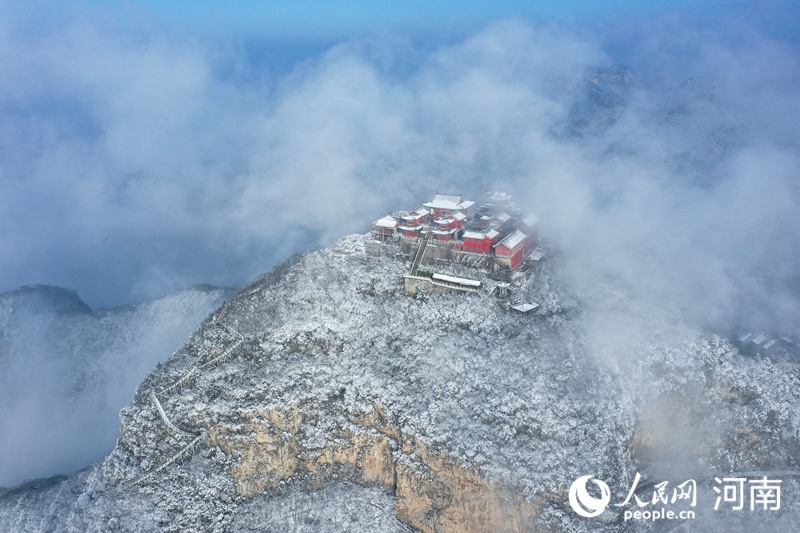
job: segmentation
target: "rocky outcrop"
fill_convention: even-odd
[[[114,452],[95,468],[20,497],[0,496],[0,525],[11,530],[33,530],[45,515],[56,531],[106,530],[111,523],[132,531],[210,531],[267,530],[440,532],[639,531],[643,525],[625,521],[612,507],[596,520],[576,516],[567,503],[567,490],[574,479],[590,473],[610,485],[615,503],[623,500],[634,473],[642,473],[645,486],[684,464],[721,474],[772,468],[796,469],[796,459],[784,453],[796,449],[798,375],[777,371],[767,361],[742,358],[724,339],[706,336],[635,301],[617,286],[598,283],[578,301],[547,260],[518,291],[518,298],[541,304],[534,313],[509,313],[482,287],[478,294],[449,293],[404,297],[402,277],[408,265],[395,258],[367,254],[364,236],[350,236],[330,248],[294,258],[237,293],[205,322],[178,353],[147,376],[133,403],[122,411],[121,435]],[[773,526],[796,512],[787,499],[787,510]],[[709,523],[725,523],[715,514]]]
[[[541,507],[540,499],[525,500],[520,489],[489,480],[476,469],[460,463],[444,453],[435,451],[415,436],[406,434],[386,421],[384,410],[378,405],[369,413],[351,417],[352,425],[332,435],[326,435],[326,446],[311,450],[302,444],[304,421],[318,417],[312,406],[295,405],[288,408],[246,414],[243,433],[233,433],[222,427],[212,428],[208,434],[209,445],[219,447],[234,458],[237,464],[230,471],[240,495],[247,498],[275,491],[285,482],[294,478],[303,479],[306,486],[317,489],[337,480],[345,479],[364,485],[378,487],[396,496],[396,517],[417,529],[428,532],[515,532],[530,531],[530,522]]]

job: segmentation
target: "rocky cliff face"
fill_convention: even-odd
[[[121,436],[114,451],[103,462],[74,476],[5,494],[0,500],[0,527],[13,530],[248,531],[584,531],[665,530],[679,525],[624,522],[617,508],[595,519],[578,518],[568,507],[566,493],[574,478],[590,473],[612,486],[613,502],[622,501],[636,471],[654,482],[665,476],[696,477],[701,485],[716,473],[791,470],[797,467],[798,435],[797,376],[763,361],[742,358],[725,340],[702,334],[639,302],[607,280],[597,280],[577,298],[560,277],[556,254],[538,269],[517,296],[541,305],[535,313],[510,313],[489,295],[441,294],[413,298],[402,296],[403,262],[367,254],[363,236],[350,236],[330,248],[296,257],[233,296],[198,329],[181,351],[146,377],[133,403],[122,412]],[[784,512],[770,514],[769,527],[792,522],[796,516],[791,479],[786,480]],[[714,525],[726,523],[722,514],[712,516]]]

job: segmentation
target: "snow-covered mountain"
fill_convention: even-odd
[[[52,286],[29,286],[0,295],[0,450],[0,487],[10,487],[27,480],[58,474],[66,474],[95,462],[111,450],[119,434],[119,410],[130,402],[138,385],[149,370],[180,347],[199,322],[213,311],[230,291],[208,287],[190,289],[149,302],[112,309],[92,311],[74,291]]]
[[[628,103],[630,88],[634,82],[632,74],[624,67],[619,66],[611,69],[599,69],[587,76],[586,85],[583,96],[576,101],[571,107],[568,119],[567,133],[574,136],[581,137],[595,136],[603,133],[620,119]]]
[[[534,313],[515,313],[486,292],[405,297],[401,278],[408,266],[400,258],[368,254],[365,236],[350,236],[329,248],[297,256],[232,296],[194,333],[184,347],[145,378],[132,404],[123,410],[121,436],[111,455],[81,473],[9,492],[0,497],[0,529],[14,531],[454,531],[666,531],[681,525],[685,531],[778,531],[798,523],[800,502],[793,472],[797,469],[800,428],[797,372],[764,360],[743,357],[724,339],[700,332],[656,307],[634,299],[624,287],[608,279],[584,280],[578,292],[574,280],[565,278],[558,252],[552,251],[515,297],[541,305]],[[696,480],[698,487],[697,519],[686,521],[623,521],[622,508],[611,506],[598,518],[581,518],[570,509],[567,493],[573,480],[588,473],[608,483],[613,503],[623,501],[637,471],[648,488],[658,481]],[[782,510],[738,513],[713,510],[712,478],[747,472],[783,478]]]

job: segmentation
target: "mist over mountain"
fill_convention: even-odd
[[[119,434],[119,410],[130,402],[139,383],[152,368],[180,347],[197,324],[219,305],[226,295],[226,290],[208,287],[187,290],[149,302],[118,308],[94,311],[73,291],[53,286],[27,286],[0,295],[0,449],[0,487],[11,487],[28,480],[73,472],[99,459],[111,450]]]
[[[409,266],[388,248],[385,254],[368,253],[370,236],[352,235],[327,248],[296,257],[237,292],[201,324],[182,349],[146,377],[131,404],[122,411],[121,436],[111,455],[79,474],[0,495],[0,526],[8,530],[30,531],[42,524],[55,531],[88,531],[119,528],[128,531],[181,530],[228,531],[271,530],[346,531],[508,531],[665,531],[679,526],[698,531],[777,531],[791,529],[800,515],[798,472],[798,364],[777,366],[768,359],[743,356],[727,339],[707,334],[613,282],[598,279],[590,288],[571,285],[560,254],[552,249],[514,296],[540,305],[534,312],[518,313],[490,294],[497,282],[483,272],[440,263],[437,272],[470,273],[483,284],[478,293],[404,294],[402,277]],[[571,482],[588,471],[610,485],[614,504],[623,501],[636,473],[643,475],[641,498],[650,498],[645,488],[666,479],[671,486],[691,478],[697,483],[696,519],[655,521],[623,520],[623,510],[610,505],[601,517],[585,520],[570,509],[566,495]],[[738,473],[783,479],[781,510],[765,512],[714,510],[714,477]]]
[[[800,337],[800,129],[800,50],[794,5],[739,2],[671,11],[651,19],[640,13],[591,24],[514,17],[424,34],[383,29],[354,35],[282,41],[248,26],[244,32],[215,18],[204,30],[159,18],[136,2],[121,10],[89,1],[68,6],[0,1],[0,258],[0,352],[0,488],[93,465],[77,475],[2,493],[0,522],[7,530],[98,530],[141,517],[133,529],[218,529],[400,530],[463,526],[458,505],[480,510],[489,530],[497,524],[497,501],[516,501],[516,521],[546,530],[618,530],[619,522],[585,523],[568,512],[563,494],[571,480],[589,470],[622,488],[638,468],[651,479],[680,474],[793,471],[797,466],[796,364],[742,354],[728,341],[745,330]],[[499,309],[494,300],[412,299],[400,295],[397,281],[407,265],[367,256],[360,234],[390,210],[415,206],[438,190],[479,198],[489,189],[507,190],[538,216],[549,247],[548,264],[520,293],[543,307],[528,323]],[[796,522],[797,485],[787,479],[786,511],[769,524],[711,514],[694,526],[704,531],[791,529]],[[151,397],[202,364],[208,369],[162,399],[178,430],[165,425]],[[220,309],[226,291],[188,288],[200,283],[247,287]],[[474,483],[486,489],[474,507],[458,494]]]
[[[796,287],[798,227],[797,206],[797,45],[757,26],[764,15],[747,18],[733,10],[712,28],[682,14],[607,29],[506,20],[436,41],[384,34],[339,41],[276,72],[248,39],[219,32],[205,40],[129,12],[124,21],[102,9],[74,14],[65,9],[58,25],[38,32],[30,12],[8,10],[2,19],[1,57],[14,58],[1,74],[0,195],[13,200],[0,213],[0,251],[5,259],[0,285],[7,290],[35,282],[75,287],[93,308],[139,301],[196,284],[241,285],[292,253],[328,244],[345,234],[364,231],[376,216],[429,195],[432,189],[461,192],[475,198],[493,186],[515,191],[544,220],[548,234],[584,268],[607,271],[687,312],[705,298],[697,316],[723,329],[742,312],[766,323],[795,320],[799,312],[787,289]]]

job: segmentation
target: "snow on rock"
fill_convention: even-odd
[[[226,290],[211,287],[189,289],[148,302],[111,309],[92,311],[74,291],[52,286],[29,286],[0,295],[0,447],[6,460],[0,460],[0,487],[11,487],[30,479],[71,472],[86,467],[109,453],[119,436],[119,410],[132,400],[138,384],[158,362],[167,360],[171,352],[180,348],[197,324],[212,312],[225,298]]]
[[[37,520],[47,520],[62,531],[100,530],[105,523],[125,524],[125,529],[236,531],[259,527],[280,530],[393,530],[408,526],[428,531],[558,531],[650,531],[652,524],[627,522],[611,511],[598,521],[580,518],[568,508],[566,493],[574,479],[589,472],[612,487],[612,501],[621,502],[636,471],[654,482],[670,475],[696,478],[701,485],[718,473],[788,471],[798,468],[798,375],[778,370],[767,361],[743,358],[726,340],[696,330],[652,306],[635,300],[621,287],[602,281],[577,295],[561,278],[558,254],[549,254],[518,294],[541,305],[534,313],[510,313],[486,292],[403,297],[402,275],[409,266],[396,259],[366,253],[364,236],[348,236],[332,247],[294,257],[230,298],[169,362],[150,374],[140,387],[135,402],[122,411],[122,435],[113,453],[98,465],[71,478],[0,499],[0,525],[25,530]],[[149,399],[154,391],[167,414],[187,435],[170,433]],[[797,518],[797,504],[787,503],[782,512],[765,517],[761,525]]]

